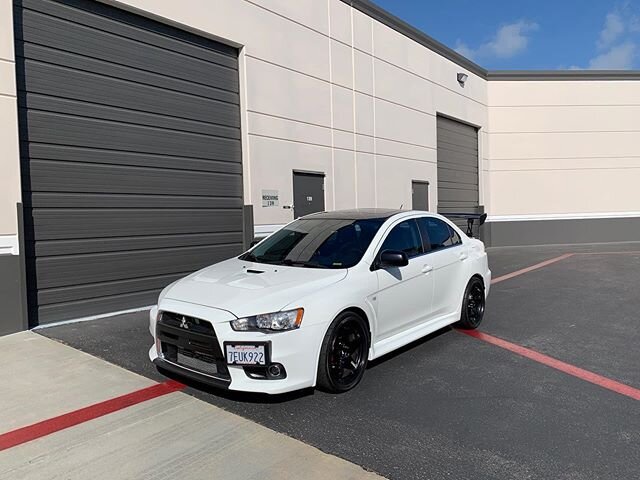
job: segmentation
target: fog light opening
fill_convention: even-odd
[[[278,377],[280,376],[282,372],[281,368],[279,364],[273,364],[268,367],[268,372],[270,376],[274,377]]]

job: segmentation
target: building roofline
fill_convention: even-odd
[[[415,27],[402,20],[369,0],[340,0],[345,3],[411,39],[450,60],[471,72],[485,79],[488,71],[457,52],[434,39]]]
[[[537,80],[541,81],[548,80],[640,80],[640,70],[536,70],[495,70],[487,72],[486,79],[492,81],[510,81]]]
[[[488,70],[475,63],[449,47],[441,43],[369,0],[340,0],[343,2],[387,26],[469,71],[488,81],[527,81],[596,80],[640,80],[640,70]]]

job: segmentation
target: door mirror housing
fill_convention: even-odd
[[[409,261],[407,254],[401,251],[393,250],[385,250],[381,252],[378,263],[378,265],[383,268],[392,267],[402,267],[408,265]]]

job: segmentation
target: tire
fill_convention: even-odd
[[[323,340],[318,362],[317,385],[322,390],[333,393],[341,393],[352,389],[359,383],[364,374],[368,358],[369,344],[369,330],[366,322],[361,316],[353,312],[343,312],[333,320]]]
[[[465,329],[476,329],[482,322],[485,310],[485,291],[483,282],[477,277],[472,277],[467,285],[463,298],[460,320],[456,324],[457,327]]]

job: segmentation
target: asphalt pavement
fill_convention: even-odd
[[[190,383],[186,393],[392,479],[635,479],[640,471],[640,402],[522,356],[447,328],[370,364],[361,384],[353,391],[338,396],[312,390],[274,397],[225,392]],[[640,388],[640,351],[638,344],[640,261],[640,243],[507,248],[488,250],[494,278],[571,252],[576,254],[492,286],[482,331],[633,387]],[[38,332],[159,382],[165,379],[148,360],[147,352],[152,340],[148,332],[147,312],[44,329]]]

